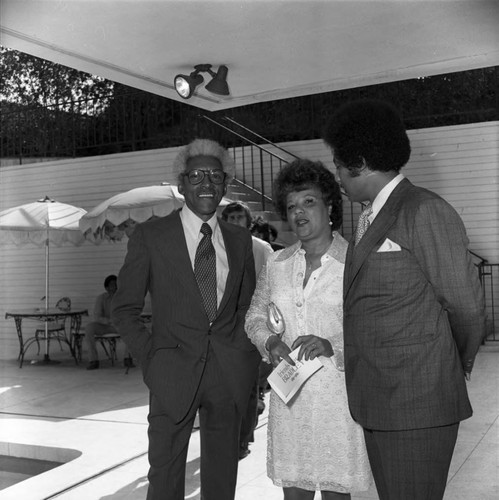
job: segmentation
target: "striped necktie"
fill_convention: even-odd
[[[210,322],[215,319],[217,310],[217,289],[216,266],[216,256],[214,247],[211,240],[212,234],[212,230],[208,223],[203,223],[201,229],[203,236],[196,251],[194,267],[194,271],[196,279],[203,301],[204,307]]]
[[[355,234],[355,245],[357,245],[367,230],[370,224],[368,217],[373,214],[373,210],[371,204],[367,204],[365,208],[361,214],[358,222]]]

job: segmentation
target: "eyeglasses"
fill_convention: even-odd
[[[182,174],[187,177],[191,185],[195,185],[200,184],[204,179],[207,174],[211,183],[219,185],[224,183],[227,174],[221,169],[212,169],[208,170],[198,169],[193,169],[188,172]]]

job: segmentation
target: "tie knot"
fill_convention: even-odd
[[[369,216],[374,212],[370,203],[366,205],[359,218],[357,226],[355,233],[355,244],[358,244],[361,239],[368,228],[370,224]]]
[[[207,223],[203,223],[201,227],[201,233],[205,236],[210,236],[211,238],[212,232],[211,226]]]

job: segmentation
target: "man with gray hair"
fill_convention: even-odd
[[[113,321],[132,354],[139,360],[144,374],[144,381],[150,390],[149,435],[149,479],[148,500],[183,500],[188,445],[196,414],[199,410],[201,446],[201,495],[204,500],[234,500],[237,475],[240,425],[258,369],[260,357],[244,332],[244,318],[250,303],[255,284],[255,271],[250,232],[216,218],[216,210],[225,193],[234,168],[232,159],[225,148],[212,140],[198,139],[180,150],[174,164],[178,177],[178,189],[185,199],[185,207],[167,216],[138,225],[129,240],[127,256],[118,278],[119,288],[113,300]],[[142,322],[140,316],[147,292],[151,296],[152,318],[152,335]]]

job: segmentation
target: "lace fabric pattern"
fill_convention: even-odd
[[[252,302],[246,318],[246,332],[267,362],[268,354],[265,348],[265,342],[271,333],[266,325],[268,303],[272,301],[278,306],[283,315],[286,325],[282,340],[290,346],[298,336],[312,334],[329,340],[335,353],[332,358],[320,357],[324,367],[312,376],[287,406],[273,391],[270,397],[267,443],[267,473],[275,485],[283,487],[297,487],[308,490],[338,491],[343,493],[367,490],[372,481],[362,428],[353,421],[349,413],[343,369],[342,298],[343,269],[347,243],[338,233],[334,233],[333,243],[321,260],[321,267],[310,276],[307,286],[303,287],[305,272],[305,253],[299,242],[272,255],[260,275]]]

